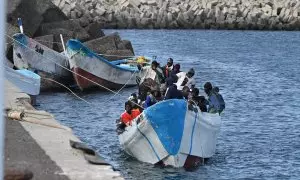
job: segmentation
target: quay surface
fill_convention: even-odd
[[[72,132],[64,129],[55,128],[32,123],[10,120],[6,119],[5,156],[5,161],[6,169],[13,169],[20,166],[23,169],[27,169],[33,173],[33,179],[63,179],[61,180],[70,179],[82,180],[85,179],[123,179],[119,172],[113,170],[112,166],[106,165],[93,165],[88,163],[85,159],[81,151],[71,148],[68,140],[80,141]],[[5,97],[5,109],[22,110],[36,110],[29,104],[30,100],[30,97],[8,81],[5,81],[4,91]],[[63,128],[65,127],[61,125],[52,116],[37,120],[50,124],[54,124],[59,127]]]

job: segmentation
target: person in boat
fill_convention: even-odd
[[[219,88],[218,87],[214,87],[213,90],[213,91],[216,95],[220,104],[220,108],[219,113],[221,113],[225,108],[225,102],[222,96],[219,92]]]
[[[141,106],[139,101],[140,101],[137,96],[136,93],[132,93],[130,97],[129,96],[128,100],[131,104],[133,109],[131,110],[134,111],[138,111],[140,114],[143,110],[143,108]]]
[[[160,94],[158,94],[160,90],[158,88],[154,87],[152,87],[150,92],[149,92],[147,97],[146,98],[144,105],[144,107],[145,109],[153,105],[159,101],[156,99],[159,95]]]
[[[182,90],[182,94],[184,98],[184,99],[188,100],[190,95],[190,88],[188,86],[184,86]]]
[[[218,113],[220,114],[225,108],[225,103],[222,96],[217,92],[215,92],[215,90],[210,82],[206,82],[204,86],[204,90],[208,97],[208,112],[211,113]],[[218,87],[217,90],[218,91]]]
[[[171,73],[171,74],[175,75],[181,72],[180,69],[180,64],[175,64]]]
[[[194,88],[195,86],[195,79],[193,78],[195,74],[195,72],[193,68],[191,68],[187,73],[183,72],[177,73],[179,74],[176,74],[178,78],[178,80],[176,84],[178,89],[178,90],[182,90],[184,86],[189,86],[187,87]]]
[[[190,96],[189,102],[193,105],[194,105],[198,106],[202,113],[203,112],[207,112],[207,106],[206,108],[207,101],[204,96],[199,96],[199,90],[198,88],[194,88],[191,93],[191,98]]]
[[[141,78],[139,84],[144,82],[144,80],[148,78],[152,79],[159,85],[165,82],[165,78],[161,68],[160,67],[159,63],[156,61],[152,61],[151,66],[147,66],[143,67],[139,65],[137,66],[140,71],[140,76]]]
[[[121,118],[121,122],[125,124],[126,126],[130,126],[132,121],[133,120],[138,116],[140,115],[140,111],[139,110],[137,111],[138,110],[133,110],[132,103],[131,105],[130,101],[127,101],[125,104],[125,112],[122,113]]]
[[[164,100],[171,99],[183,99],[183,93],[180,91],[178,89],[173,79],[171,78],[167,78],[167,82],[166,83],[167,89],[165,95]]]
[[[171,58],[169,58],[166,65],[163,67],[163,73],[165,78],[167,78],[172,74],[173,66],[174,68],[173,63],[173,59]]]

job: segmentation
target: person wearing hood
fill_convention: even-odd
[[[193,68],[191,68],[187,73],[183,72],[181,72],[175,75],[179,78],[178,79],[177,84],[176,82],[177,88],[178,90],[182,90],[184,86],[187,86],[191,88],[192,90],[195,86],[195,80],[194,78],[195,72]]]
[[[166,78],[170,77],[174,66],[173,65],[173,59],[171,58],[169,58],[166,65],[163,67],[163,73],[165,77]]]

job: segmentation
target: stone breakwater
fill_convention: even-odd
[[[193,28],[200,29],[236,29],[275,30],[299,30],[300,26],[300,2],[297,0],[52,0],[54,4],[58,6],[69,18],[74,19],[79,18],[91,23],[94,22],[101,23],[104,28],[168,28],[172,29],[183,28],[189,29]]]

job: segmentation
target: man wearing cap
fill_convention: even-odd
[[[176,82],[177,88],[178,90],[182,90],[184,86],[187,86],[191,88],[192,89],[194,88],[195,84],[195,79],[193,78],[195,74],[195,72],[193,68],[191,68],[187,73],[183,72],[181,72],[175,75],[179,78],[178,79],[177,84]]]
[[[166,78],[170,77],[171,74],[173,69],[173,59],[171,58],[169,58],[166,65],[163,67],[163,73],[165,77]]]

